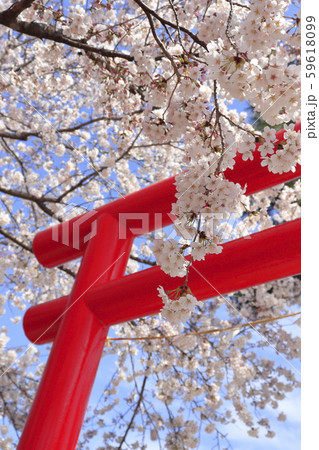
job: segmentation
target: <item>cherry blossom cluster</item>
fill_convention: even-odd
[[[172,213],[178,217],[173,226],[177,234],[180,238],[179,242],[172,240],[157,239],[152,249],[157,262],[161,266],[162,270],[172,276],[186,277],[192,261],[201,260],[208,254],[217,254],[221,252],[224,236],[219,229],[222,222],[229,218],[232,213],[238,212],[240,204],[239,202],[244,192],[240,185],[229,181],[221,176],[216,176],[213,171],[214,164],[202,159],[190,167],[186,174],[176,175],[177,202],[173,206]],[[170,302],[161,288],[160,295],[164,302],[163,316],[171,321],[186,321],[189,316],[188,312],[182,313],[178,301]],[[185,303],[191,297],[196,300],[193,296],[186,294]],[[189,255],[188,259],[184,258],[187,251]],[[188,307],[188,311],[193,309]]]
[[[164,305],[161,311],[162,317],[166,319],[173,324],[176,324],[180,322],[185,322],[191,317],[191,313],[195,311],[195,306],[201,306],[203,302],[198,302],[196,298],[190,293],[188,288],[183,286],[180,288],[178,288],[174,291],[168,293],[164,291],[163,287],[160,286],[158,289],[160,298],[161,297]]]
[[[218,225],[221,220],[227,218],[230,213],[235,213],[239,207],[239,202],[242,198],[244,191],[240,185],[229,181],[221,176],[216,176],[209,161],[199,160],[197,164],[192,165],[185,174],[180,174],[176,176],[177,201],[173,206],[172,212],[177,218],[174,224],[174,229],[181,238],[181,246],[174,240],[166,241],[157,238],[152,250],[163,270],[173,276],[184,276],[186,272],[187,262],[183,256],[183,251],[189,249],[193,260],[202,260],[206,254],[221,252],[222,237],[218,235]]]
[[[277,150],[274,154],[273,146],[276,139],[273,135],[271,137],[271,132],[274,131],[267,128],[266,133],[264,132],[263,136],[265,136],[265,142],[258,148],[263,157],[262,166],[267,166],[269,171],[275,173],[279,173],[295,171],[296,165],[300,163],[300,157],[301,145],[300,141],[301,137],[300,133],[293,130],[294,124],[285,127],[284,139],[286,141],[282,144],[278,143]],[[266,155],[270,154],[270,156]]]

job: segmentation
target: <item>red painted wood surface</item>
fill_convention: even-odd
[[[194,263],[189,276],[189,285],[196,297],[200,300],[231,292],[285,277],[300,273],[300,219],[292,221],[251,235],[251,239],[241,238],[224,244],[223,252],[218,255],[207,255],[205,260]],[[159,312],[162,307],[162,302],[158,296],[157,287],[161,285],[168,290],[176,288],[181,279],[168,277],[158,266],[94,287],[86,296],[86,303],[102,322],[108,326]],[[24,317],[24,328],[26,336],[33,342],[40,344],[52,341],[56,334],[68,297],[68,296],[32,307],[27,311]]]

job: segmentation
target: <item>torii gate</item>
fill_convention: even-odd
[[[175,202],[174,176],[78,217],[36,234],[33,244],[34,252],[39,262],[46,267],[54,267],[82,256],[82,261],[70,295],[32,307],[24,315],[24,329],[27,337],[34,343],[41,344],[54,341],[41,381],[18,446],[18,450],[70,450],[76,447],[87,405],[109,329],[111,325],[158,313],[162,307],[162,301],[158,296],[157,287],[161,284],[165,290],[175,289],[177,281],[162,272],[158,266],[123,277],[134,237],[172,223],[171,204]],[[206,260],[193,263],[188,283],[195,296],[201,300],[300,273],[300,220],[295,220],[251,235],[251,239],[240,238],[224,244],[222,254],[206,256]],[[225,171],[226,178],[243,186],[247,183],[246,195],[252,194],[300,176],[300,165],[294,173],[274,174],[260,164],[260,153],[255,149],[253,161],[242,162],[241,155],[237,155],[235,169]],[[277,133],[277,144],[283,140],[284,129]],[[147,213],[147,231],[141,222]],[[126,226],[124,230],[121,215],[126,219]],[[300,131],[300,124],[296,124],[295,130]]]

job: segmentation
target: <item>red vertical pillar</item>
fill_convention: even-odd
[[[84,301],[87,292],[92,288],[104,283],[109,280],[123,276],[132,244],[132,239],[118,240],[118,220],[110,215],[103,215],[98,218],[97,229],[97,235],[89,240],[71,293],[68,300],[68,305],[56,337],[33,404],[18,446],[18,450],[71,450],[76,447],[90,394],[94,381],[108,331],[108,327],[102,324],[87,307]]]

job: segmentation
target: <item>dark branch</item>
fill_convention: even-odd
[[[151,15],[159,21],[164,27],[168,26],[178,31],[181,31],[189,36],[193,41],[197,43],[208,51],[207,46],[205,42],[198,38],[198,36],[193,33],[189,30],[182,26],[180,26],[169,21],[164,19],[158,15],[155,11],[151,9],[140,0],[134,0],[141,8],[145,13],[147,16]]]
[[[120,450],[125,441],[126,437],[128,433],[131,428],[137,413],[141,403],[143,396],[147,379],[147,378],[146,374],[143,379],[143,381],[141,389],[139,393],[139,397],[135,408],[129,424],[128,425],[124,435],[121,440],[120,444],[117,450]]]
[[[18,32],[42,39],[46,39],[68,45],[72,47],[84,50],[88,52],[96,53],[106,57],[115,58],[117,57],[129,61],[134,61],[134,58],[130,55],[101,48],[97,48],[88,44],[84,41],[71,38],[63,34],[62,30],[56,30],[53,26],[35,22],[28,22],[17,20],[17,17],[21,12],[32,4],[32,0],[22,0],[8,9],[0,13],[0,24],[8,27]]]
[[[10,133],[5,131],[0,131],[0,137],[10,139],[14,139],[18,140],[27,141],[29,137],[33,136],[38,137],[40,136],[40,133],[36,132],[14,132]]]
[[[34,254],[32,247],[25,244],[10,234],[6,232],[3,228],[0,228],[0,235],[1,235],[18,246],[22,248],[30,253]],[[75,278],[75,273],[71,270],[62,266],[59,266],[58,269]]]
[[[6,238],[6,239],[10,239],[9,240],[17,245],[27,251],[33,253],[32,247],[28,246],[11,235],[1,228],[0,229],[0,234]]]
[[[83,186],[85,182],[95,177],[99,174],[99,172],[106,168],[104,167],[103,167],[93,172],[92,172],[87,175],[83,178],[77,183],[72,186],[60,195],[56,200],[57,203],[61,202],[65,196],[66,196],[75,190],[79,187]]]
[[[35,196],[25,192],[15,191],[17,190],[8,189],[1,187],[0,188],[0,192],[12,196],[37,203],[38,204],[45,202],[57,203],[57,200],[53,198],[49,198],[41,199]]]
[[[115,116],[113,117],[100,117],[93,119],[87,121],[67,128],[61,128],[54,130],[58,133],[70,133],[96,122],[103,121],[119,121],[124,118],[119,116]],[[25,131],[19,132],[14,132],[0,131],[0,137],[9,139],[13,139],[26,141],[30,136],[38,137],[42,136],[40,132],[34,132],[30,131],[30,132]],[[138,109],[140,110],[133,111],[130,115],[143,113],[143,109]]]
[[[150,261],[137,257],[133,255],[130,255],[130,259],[131,259],[140,263],[145,264],[152,266],[155,266],[156,264],[156,262],[152,261]]]
[[[2,24],[6,26],[10,27],[10,24],[16,20],[16,19],[23,11],[31,6],[34,0],[21,0],[14,3],[6,10],[1,13],[0,14],[0,20],[3,20]]]

